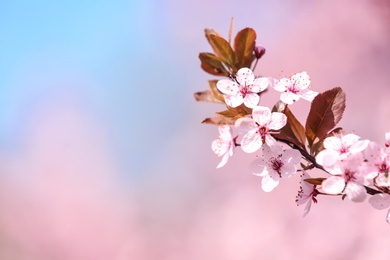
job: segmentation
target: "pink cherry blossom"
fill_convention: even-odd
[[[365,169],[363,166],[364,159],[361,153],[357,153],[359,154],[354,154],[348,157],[346,160],[340,161],[331,168],[327,169],[329,173],[333,175],[322,182],[322,188],[326,193],[331,194],[346,194],[349,199],[355,202],[362,202],[366,197],[366,190],[363,184],[366,183]]]
[[[264,77],[256,78],[251,70],[247,68],[241,68],[237,73],[235,81],[231,80],[224,79],[217,82],[217,87],[225,96],[225,103],[231,107],[237,107],[244,103],[248,108],[252,108],[258,104],[260,99],[258,93],[265,90],[269,86],[268,78]]]
[[[273,112],[267,107],[259,106],[255,106],[252,111],[252,118],[241,118],[236,121],[235,125],[239,132],[244,133],[241,143],[242,150],[248,153],[252,153],[256,151],[262,147],[263,143],[265,143],[270,146],[276,145],[276,140],[271,136],[272,130],[278,130],[285,126],[287,122],[287,117],[283,113],[277,112]]]
[[[224,125],[226,126],[222,126],[218,127],[219,133],[218,139],[214,140],[211,145],[212,149],[217,156],[222,158],[221,162],[218,164],[217,168],[220,168],[226,164],[229,158],[229,156],[232,156],[235,145],[235,138],[233,138],[232,131],[232,127],[228,125]]]
[[[321,151],[316,157],[317,163],[325,167],[325,168],[331,166],[337,162],[346,158],[350,155],[358,153],[364,150],[369,145],[369,140],[360,140],[359,141],[360,137],[356,135],[351,133],[352,134],[332,136],[325,139],[323,143],[325,150]]]
[[[300,187],[300,189],[296,198],[296,202],[298,206],[303,204],[306,203],[306,205],[304,209],[303,217],[305,217],[309,212],[311,208],[312,201],[317,204],[317,200],[316,197],[319,193],[317,189],[316,190],[316,185],[311,184],[303,180],[310,178],[312,177],[310,176],[305,170],[301,176]]]
[[[381,210],[386,209],[390,207],[390,195],[388,194],[376,194],[369,198],[368,202],[376,209]],[[390,209],[389,209],[386,216],[386,220],[389,225],[390,223]]]
[[[378,144],[374,142],[370,142],[368,146],[365,151],[365,156],[367,160],[369,165],[371,166],[370,171],[374,174],[373,178],[375,178],[375,185],[383,187],[390,187],[390,175],[389,177],[390,169],[390,150],[387,148],[383,148]]]
[[[287,104],[292,104],[297,101],[301,98],[311,102],[315,97],[318,93],[313,91],[309,89],[310,83],[310,78],[307,72],[303,71],[294,75],[290,78],[282,78],[274,85],[274,89],[280,92],[282,92],[280,96],[280,100]]]
[[[301,155],[298,150],[290,149],[283,151],[279,145],[272,146],[272,150],[268,145],[264,145],[262,150],[263,152],[258,164],[259,171],[253,174],[263,177],[262,180],[262,189],[266,192],[270,192],[278,185],[281,178],[288,178],[292,176],[297,171],[296,164],[300,163]]]

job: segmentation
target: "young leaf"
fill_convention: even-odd
[[[210,88],[211,89],[203,91],[194,93],[194,99],[195,97],[196,101],[205,102],[209,102],[220,103],[225,104],[224,97],[222,93],[217,89],[216,84],[219,81],[217,80],[209,80],[209,84]]]
[[[243,105],[240,106],[235,108],[229,107],[228,106],[228,110],[217,112],[217,115],[211,118],[206,118],[206,119],[201,122],[207,124],[220,125],[234,125],[235,121],[240,118],[252,113],[252,109],[248,108]]]
[[[223,38],[214,34],[210,34],[209,37],[209,41],[217,57],[219,57],[228,67],[233,69],[234,72],[236,67],[236,65],[235,67],[236,59],[235,54],[229,43]]]
[[[199,102],[209,102],[220,103],[224,103],[224,102],[216,98],[215,97],[212,92],[211,90],[204,90],[206,91],[196,92],[194,94],[194,98]]]
[[[239,69],[243,67],[250,67],[255,57],[254,56],[254,51],[256,36],[256,32],[251,28],[245,28],[237,33],[234,43],[234,50],[236,55],[237,61],[236,67]]]
[[[223,103],[225,103],[224,95],[219,91],[216,85],[218,81],[219,80],[209,80],[209,86],[212,94],[215,98]]]
[[[213,54],[211,53],[201,53],[199,54],[199,58],[201,61],[201,67],[204,71],[213,75],[220,76],[229,76],[229,72],[227,71],[222,63],[222,60]]]
[[[306,140],[305,131],[304,127],[302,125],[297,119],[287,105],[284,109],[284,114],[286,115],[287,119],[287,124],[280,130],[278,134],[273,134],[276,138],[285,140],[293,143],[304,150],[306,150],[305,147]]]
[[[331,129],[335,127],[337,123],[341,120],[343,113],[345,109],[345,94],[340,87],[337,87],[317,95],[312,102],[310,111],[306,121],[306,135],[310,148],[315,142],[324,138]],[[311,153],[313,153],[313,149],[311,147]]]
[[[324,180],[326,180],[326,178],[308,178],[303,180],[313,185],[319,185],[317,186],[321,185]]]

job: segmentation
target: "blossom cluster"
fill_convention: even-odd
[[[376,209],[386,209],[390,208],[390,132],[386,133],[383,145],[364,139],[354,133],[346,133],[339,127],[335,127],[342,117],[345,107],[345,94],[340,87],[320,93],[312,90],[310,77],[306,71],[299,72],[289,77],[278,79],[270,77],[255,77],[254,70],[258,61],[265,53],[265,47],[255,45],[256,33],[250,28],[246,28],[237,34],[233,49],[228,42],[212,30],[206,30],[206,36],[215,53],[201,53],[199,57],[202,63],[202,68],[208,73],[226,78],[209,81],[210,90],[195,93],[195,97],[198,101],[217,102],[225,105],[228,110],[217,112],[217,116],[206,119],[202,122],[218,126],[219,137],[211,143],[211,147],[217,157],[222,158],[217,167],[220,168],[226,165],[237,149],[252,155],[256,165],[252,173],[261,178],[261,187],[266,193],[273,190],[284,180],[300,172],[301,180],[296,199],[297,205],[305,204],[304,217],[310,210],[312,202],[317,203],[319,195],[339,196],[343,199],[347,198],[353,202],[362,202],[369,196],[368,202]],[[290,108],[301,99],[312,103],[304,126],[296,119]],[[280,97],[273,108],[261,105],[261,97],[269,91],[280,91]],[[314,169],[322,170],[323,176],[314,178],[308,172]],[[390,225],[390,209],[386,218]]]

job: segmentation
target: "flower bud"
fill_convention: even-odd
[[[259,46],[255,46],[254,50],[256,59],[259,59],[265,54],[266,50],[263,46],[257,45]]]

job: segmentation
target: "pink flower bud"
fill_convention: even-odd
[[[259,59],[265,54],[266,50],[263,46],[257,45],[259,46],[255,46],[254,50],[256,59]]]

